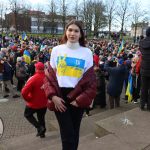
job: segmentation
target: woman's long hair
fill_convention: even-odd
[[[73,20],[71,21],[66,25],[64,34],[61,40],[61,44],[62,44],[66,43],[68,39],[67,40],[66,32],[69,26],[74,24],[74,25],[78,26],[80,30],[81,36],[79,39],[79,42],[80,46],[86,47],[85,44],[86,43],[85,40],[84,31],[83,33],[82,25],[81,21]]]

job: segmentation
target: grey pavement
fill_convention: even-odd
[[[109,145],[104,145],[105,149],[110,149],[110,147],[114,147],[114,145],[118,147],[120,149],[135,150],[150,150],[150,112],[148,111],[142,111],[138,108],[136,108],[132,109],[132,110],[124,112],[118,114],[102,120],[96,122],[97,127],[104,128],[108,133],[105,138],[107,139],[105,140],[113,140],[113,143],[115,143],[108,146]],[[121,145],[119,144],[122,143]]]
[[[15,99],[10,97],[8,101],[4,102],[0,102],[0,116],[3,120],[4,124],[4,133],[2,138],[0,139],[3,140],[4,140],[19,136],[35,132],[35,129],[28,123],[24,117],[24,113],[25,105],[24,100],[21,98],[19,98]],[[49,120],[53,120],[54,118],[54,114],[49,111],[47,111],[46,118],[47,122],[46,122],[48,132],[49,131],[54,130],[52,126],[48,124],[50,123]]]
[[[80,139],[79,150],[113,150],[150,150],[149,143],[150,145],[150,121],[149,123],[150,117],[149,112],[145,111],[144,112],[139,109],[137,104],[129,103],[131,104],[125,104],[123,100],[121,102],[121,107],[116,109],[110,110],[108,108],[104,109],[97,108],[91,111],[91,116],[83,118],[81,125]],[[0,116],[3,120],[4,124],[4,132],[2,137],[0,140],[0,150],[51,150],[49,149],[57,150],[61,150],[61,144],[59,131],[57,122],[54,113],[48,110],[46,114],[46,125],[47,129],[46,138],[42,139],[36,137],[36,131],[24,117],[24,111],[25,105],[24,101],[21,97],[16,99],[10,97],[7,99],[0,99]],[[97,135],[101,135],[98,138]]]

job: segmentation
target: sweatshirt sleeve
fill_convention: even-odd
[[[50,64],[54,70],[55,68],[56,70],[56,59],[55,61],[56,57],[56,53],[55,55],[56,51],[55,48],[53,48],[51,54],[50,60]]]
[[[31,101],[32,97],[32,91],[34,84],[34,77],[31,77],[27,82],[23,88],[21,92],[22,95],[25,101]]]
[[[93,55],[91,50],[87,48],[88,53],[87,54],[86,58],[87,60],[85,70],[85,72],[90,68],[93,66]]]

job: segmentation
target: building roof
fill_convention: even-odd
[[[29,10],[29,14],[32,15],[37,15],[38,14],[45,15],[45,12],[32,10]]]

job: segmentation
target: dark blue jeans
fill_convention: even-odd
[[[80,125],[82,118],[84,110],[84,109],[79,108],[72,106],[68,104],[67,105],[67,110],[64,112],[63,113],[59,112],[55,112],[56,117],[58,121],[60,127],[60,131],[62,143],[62,150],[77,150],[79,141],[79,135]]]

